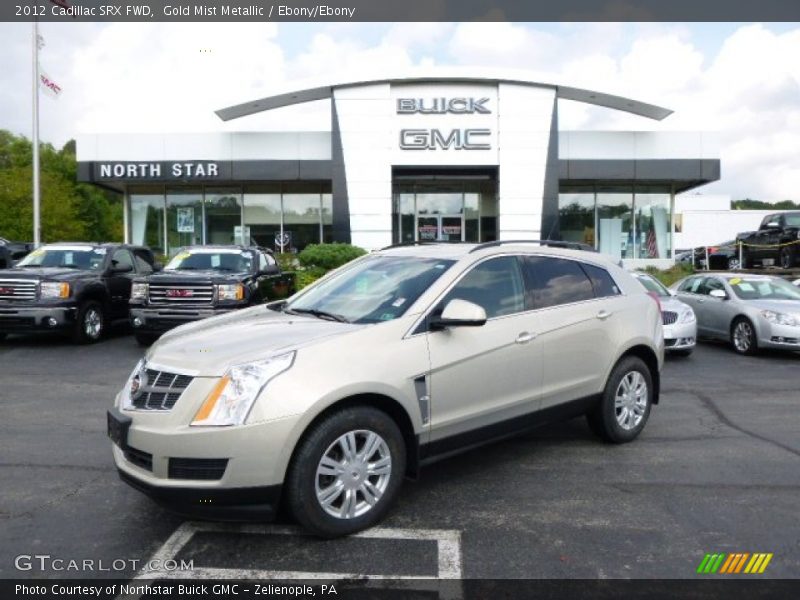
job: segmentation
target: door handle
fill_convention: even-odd
[[[596,318],[600,319],[601,320],[605,320],[611,316],[611,313],[605,310],[602,310],[597,313]]]
[[[518,335],[514,343],[520,344],[524,344],[528,343],[533,340],[537,337],[537,333],[527,332],[523,332]]]

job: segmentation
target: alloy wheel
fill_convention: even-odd
[[[84,331],[87,337],[91,339],[98,339],[102,330],[102,316],[98,310],[94,308],[89,308],[85,314],[84,319]]]
[[[615,413],[618,425],[626,430],[632,430],[640,424],[647,409],[648,397],[647,383],[643,375],[638,371],[629,371],[621,380],[617,388],[615,396]]]
[[[320,506],[327,514],[340,519],[352,519],[366,514],[378,503],[386,490],[392,475],[392,461],[389,447],[385,440],[375,432],[367,430],[352,430],[340,436],[324,452],[318,464],[315,479],[316,496]]]
[[[736,350],[742,353],[746,353],[751,349],[753,338],[753,330],[751,325],[746,321],[739,321],[734,328],[733,342]]]

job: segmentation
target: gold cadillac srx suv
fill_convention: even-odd
[[[627,272],[599,254],[570,249],[568,243],[492,242],[483,244],[427,244],[386,248],[347,264],[289,299],[181,326],[163,335],[134,369],[108,414],[108,430],[119,475],[130,485],[181,511],[215,516],[221,510],[270,517],[281,502],[310,531],[329,538],[370,527],[387,513],[406,475],[414,476],[424,464],[478,443],[504,437],[544,423],[585,414],[593,432],[608,442],[625,443],[639,436],[659,395],[659,374],[665,353],[659,304]]]

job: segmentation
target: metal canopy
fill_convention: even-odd
[[[622,111],[657,120],[662,120],[671,114],[672,110],[621,96],[613,95],[580,88],[570,87],[528,80],[473,77],[409,77],[405,78],[379,79],[358,81],[311,88],[267,97],[220,109],[215,112],[223,121],[227,121],[269,110],[286,106],[330,98],[336,88],[353,87],[378,84],[447,83],[497,84],[503,83],[555,89],[557,97]]]

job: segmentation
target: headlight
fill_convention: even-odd
[[[693,323],[696,319],[694,311],[690,307],[690,309],[683,312],[680,317],[679,322],[682,323]]]
[[[765,310],[760,313],[766,320],[773,324],[779,325],[796,326],[800,325],[800,324],[796,318],[788,314],[776,312],[768,310]]]
[[[141,359],[134,368],[126,382],[120,394],[120,407],[129,411],[132,407],[132,396],[135,395],[142,383],[141,377],[141,373],[144,368],[145,360]]]
[[[222,284],[217,286],[217,296],[218,300],[242,300],[244,296],[244,286],[241,284]]]
[[[149,285],[146,283],[136,283],[136,282],[132,284],[130,300],[143,300],[147,298],[149,289]]]
[[[257,397],[270,380],[291,367],[294,361],[295,351],[261,361],[237,365],[230,368],[211,392],[192,420],[191,426],[219,426],[240,425],[245,421]]]
[[[42,282],[40,286],[40,292],[41,298],[68,298],[70,293],[70,288],[69,283],[63,282]]]

